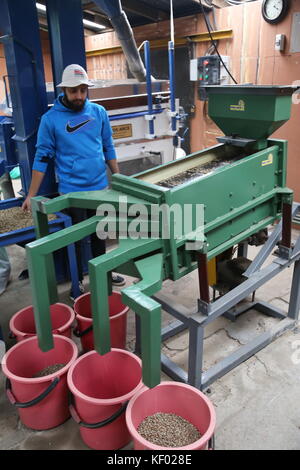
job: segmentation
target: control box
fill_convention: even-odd
[[[220,58],[216,55],[208,55],[210,56],[205,56],[197,58],[198,66],[198,94],[199,98],[203,101],[207,99],[206,93],[204,87],[207,85],[220,85]]]
[[[220,58],[216,55],[209,55],[211,56],[206,56],[198,58],[198,75],[199,85],[218,85],[220,82]]]
[[[228,71],[230,68],[230,57],[222,55],[221,57],[222,61],[220,59],[218,55],[209,55],[190,60],[190,80],[197,82],[198,90],[198,95],[200,100],[207,100],[206,94],[204,88],[207,85],[227,85],[231,83],[230,75],[229,75]]]

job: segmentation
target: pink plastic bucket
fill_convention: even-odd
[[[11,319],[9,324],[11,332],[16,338],[18,342],[23,340],[26,338],[31,337],[37,334],[35,324],[33,306],[28,306],[18,311]],[[52,333],[61,335],[66,337],[71,338],[71,326],[75,318],[75,314],[72,308],[62,303],[56,303],[50,306],[50,312],[52,327]]]
[[[128,401],[142,386],[142,377],[141,360],[133,353],[120,349],[112,349],[108,354],[100,355],[95,351],[89,352],[78,358],[70,368],[68,374],[68,386],[73,395],[73,403],[70,407],[71,415],[80,426],[81,436],[86,445],[95,450],[115,450],[124,447],[131,439],[125,420],[125,409]]]
[[[182,383],[166,381],[161,383],[157,386],[151,389],[144,387],[138,391],[130,401],[126,411],[126,423],[134,441],[134,450],[200,450],[207,449],[209,440],[213,437],[216,421],[215,411],[213,405],[204,394],[194,387]],[[140,435],[137,430],[142,421],[147,417],[159,412],[164,413],[173,413],[185,419],[195,426],[200,432],[202,437],[193,443],[189,445],[181,447],[171,447],[165,448],[149,442]]]
[[[125,349],[126,345],[127,311],[128,312],[130,308],[124,305],[121,300],[121,293],[117,292],[113,292],[109,299],[110,332],[111,338],[111,347],[116,348]],[[77,329],[73,332],[76,336],[80,337],[82,348],[85,352],[90,351],[94,349],[94,344],[92,326],[91,295],[90,293],[85,293],[76,299],[74,305],[74,310],[76,315]]]
[[[26,426],[32,429],[39,430],[49,429],[58,426],[69,418],[68,399],[67,372],[72,363],[76,360],[78,353],[77,347],[73,341],[63,336],[53,334],[54,346],[52,350],[45,352],[41,351],[38,345],[38,340],[36,336],[29,338],[18,343],[9,350],[4,356],[2,360],[2,369],[7,378],[7,395],[11,403],[17,407],[21,421]],[[42,377],[33,378],[37,373],[54,364],[65,364],[65,366],[56,372]]]

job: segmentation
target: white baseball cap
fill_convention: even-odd
[[[57,87],[76,87],[82,84],[88,85],[89,86],[93,86],[92,82],[89,81],[88,76],[84,68],[77,64],[72,64],[67,66],[64,70],[62,75],[62,79],[61,83],[58,84]]]

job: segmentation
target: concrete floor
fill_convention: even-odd
[[[296,327],[292,330],[288,331],[259,352],[211,385],[205,392],[214,405],[217,416],[217,424],[215,434],[217,450],[241,449],[300,449],[300,328]],[[4,389],[4,376],[0,371],[0,449],[34,450],[38,449],[73,450],[89,450],[81,439],[77,424],[71,419],[55,429],[44,431],[34,431],[26,428],[20,421],[16,410],[7,400]],[[233,323],[222,316],[205,329],[206,335],[204,357],[204,369],[212,365],[260,333],[268,329],[279,321],[251,310]],[[19,309],[32,304],[29,280],[19,281],[17,276],[24,267],[24,250],[17,246],[10,246],[8,250],[12,266],[11,281],[6,291],[0,298],[0,322],[8,348],[15,343],[8,338],[8,321]],[[257,291],[255,298],[268,301],[287,312],[292,274],[292,268],[284,271]],[[192,310],[196,306],[198,294],[197,273],[195,272],[176,282],[165,281],[163,292],[171,296],[173,300]],[[162,351],[187,370],[188,346],[188,333],[182,333],[162,344]],[[127,349],[134,350],[134,316],[131,311],[128,318]],[[69,283],[59,284],[59,301],[71,305],[68,295]],[[171,321],[170,315],[164,314],[163,323]],[[257,249],[251,248],[249,258],[253,257]],[[162,373],[162,380],[168,380],[167,376]],[[84,282],[88,290],[88,276]],[[131,442],[125,449],[132,449]],[[133,280],[128,278],[127,286]]]

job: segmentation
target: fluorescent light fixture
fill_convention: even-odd
[[[84,19],[83,20],[83,24],[87,27],[89,27],[95,30],[102,30],[106,28],[106,27],[100,24]],[[46,12],[46,6],[42,5],[44,4],[36,3],[36,7],[38,11],[45,12]]]
[[[40,11],[46,12],[46,6],[42,5],[44,4],[36,3],[36,8]]]

